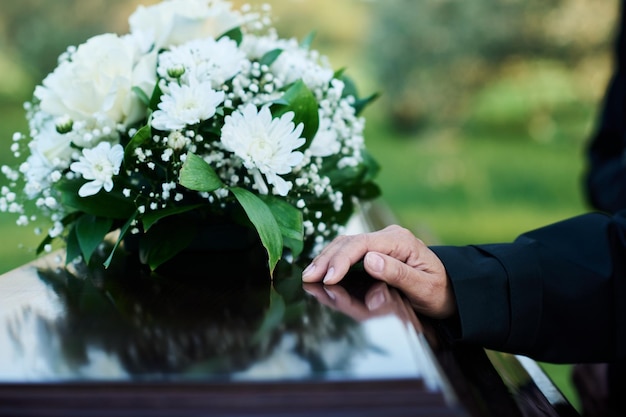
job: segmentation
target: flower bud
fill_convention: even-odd
[[[56,121],[56,128],[57,132],[61,134],[65,134],[71,132],[73,128],[73,121],[67,116],[62,116],[64,117],[59,117]]]
[[[184,66],[179,64],[179,65],[174,66],[167,69],[167,73],[169,77],[176,79],[180,78],[185,72],[186,71]]]

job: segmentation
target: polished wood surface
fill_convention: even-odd
[[[540,370],[518,357],[469,346],[450,346],[438,331],[436,323],[417,316],[399,292],[370,278],[357,266],[342,284],[329,289],[320,284],[301,284],[301,266],[281,262],[273,280],[267,275],[263,254],[252,250],[192,254],[158,275],[145,270],[132,254],[118,258],[108,270],[77,265],[66,267],[57,253],[0,276],[0,416],[143,416],[147,415],[292,416],[568,416],[577,414]],[[376,294],[382,294],[384,303],[374,311],[367,308],[366,300]]]

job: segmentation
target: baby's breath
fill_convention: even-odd
[[[303,214],[302,232],[310,255],[342,230],[356,199],[362,198],[362,185],[367,181],[368,161],[364,160],[364,119],[357,114],[357,98],[347,93],[345,80],[337,77],[325,56],[292,38],[281,38],[271,24],[270,8],[245,6],[236,11],[226,0],[165,0],[158,4],[138,8],[129,18],[130,33],[122,36],[110,33],[92,37],[81,45],[71,46],[59,57],[58,66],[34,91],[33,99],[24,105],[29,131],[14,133],[9,149],[17,164],[0,168],[9,183],[0,189],[0,211],[16,215],[19,226],[33,225],[41,217],[47,221],[46,239],[64,238],[73,227],[70,214],[76,215],[75,208],[65,202],[91,198],[110,208],[115,227],[119,227],[118,205],[127,204],[133,214],[128,233],[142,233],[144,215],[192,204],[220,216],[233,201],[232,187],[244,188],[260,196],[281,198]],[[182,186],[178,179],[190,153],[200,156],[216,174],[222,186],[212,191],[193,191]],[[313,115],[282,110],[285,92],[300,82],[318,106]],[[107,216],[105,209],[93,215]]]

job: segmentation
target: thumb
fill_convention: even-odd
[[[394,258],[377,252],[368,252],[364,258],[364,266],[367,272],[373,277],[382,280],[395,287],[401,288],[407,285],[409,280],[418,280],[419,278],[416,273],[417,271],[412,268],[405,263]]]
[[[414,268],[401,261],[389,256],[376,252],[368,252],[364,258],[364,265],[366,272],[375,278],[385,282],[403,292],[418,311],[435,318],[443,318],[451,316],[456,308],[454,296],[445,274],[433,274],[421,269]]]

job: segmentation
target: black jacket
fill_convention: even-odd
[[[588,171],[585,178],[585,188],[587,199],[594,208],[611,213],[626,209],[626,32],[626,8],[623,1],[622,6],[619,30],[615,47],[615,69],[607,91],[598,128],[590,143],[587,154],[588,158]]]
[[[612,216],[593,212],[523,234],[512,243],[460,247],[442,246],[432,248],[442,260],[453,285],[458,307],[458,316],[446,324],[455,339],[475,343],[497,350],[523,354],[539,360],[556,363],[605,362],[626,357],[626,235],[626,212]]]
[[[475,343],[497,350],[523,354],[539,360],[557,363],[608,362],[626,358],[626,211],[619,212],[626,207],[626,174],[624,150],[626,146],[626,66],[625,11],[622,6],[621,23],[616,45],[615,71],[607,91],[601,118],[589,148],[589,169],[585,182],[590,201],[596,209],[606,213],[589,213],[523,234],[512,243],[460,247],[442,246],[432,248],[442,260],[452,283],[458,306],[458,316],[445,324],[454,339]]]

